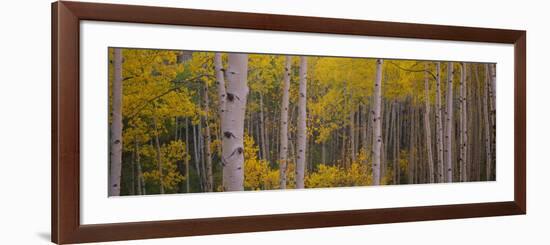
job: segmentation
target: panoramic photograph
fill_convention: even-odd
[[[108,196],[156,195],[163,194],[270,190],[471,182],[496,181],[496,64],[458,61],[443,61],[317,56],[123,48],[108,48],[109,120],[109,124]]]

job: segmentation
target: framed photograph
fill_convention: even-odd
[[[526,123],[526,31],[341,19],[61,1],[52,5],[52,241],[59,244],[325,227],[526,214],[525,129]]]

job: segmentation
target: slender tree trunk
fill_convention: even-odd
[[[189,127],[188,118],[186,118],[185,121],[185,147],[186,153],[185,157],[186,179],[186,192],[189,193],[190,191],[190,181],[189,162],[189,137],[188,139],[189,134],[188,125]]]
[[[153,116],[153,121],[155,133],[155,145],[156,149],[157,165],[159,173],[159,182],[160,194],[164,194],[163,178],[162,161],[161,162],[162,157],[160,147],[159,135],[158,124],[156,115]]]
[[[244,123],[247,98],[249,91],[247,83],[248,63],[248,54],[230,53],[228,60],[228,75],[227,73],[228,83],[226,91],[227,97],[225,104],[226,111],[221,115],[223,124],[222,129],[223,133],[222,148],[223,182],[224,191],[242,191],[244,188],[244,130]]]
[[[401,133],[401,114],[400,116],[401,111],[399,102],[395,102],[394,109],[395,107],[396,125],[396,129],[395,127],[396,132],[394,135],[395,139],[394,140],[394,147],[393,174],[394,172],[393,180],[393,184],[399,184],[400,182],[400,155]]]
[[[429,98],[430,98],[429,91],[429,79],[427,71],[429,67],[427,63],[425,65],[426,72],[425,73],[424,89],[425,87],[425,106],[424,121],[425,127],[426,143],[427,153],[428,175],[428,179],[429,183],[435,183],[434,174],[434,168],[432,148],[431,137],[430,115],[430,111]]]
[[[259,132],[261,147],[261,158],[265,160],[268,160],[267,148],[266,143],[267,145],[266,138],[266,132],[265,126],[266,128],[264,117],[263,98],[263,96],[261,92],[259,92],[259,96],[260,112],[259,117],[260,115],[260,128],[259,126],[260,132]]]
[[[286,177],[286,173],[288,157],[288,119],[289,97],[290,82],[291,62],[291,57],[286,55],[285,62],[285,67],[283,83],[283,92],[281,109],[280,136],[280,154],[279,158],[280,180],[280,188],[285,190],[287,181]]]
[[[299,189],[304,188],[304,178],[305,172],[304,172],[306,161],[307,137],[307,124],[306,126],[307,112],[306,106],[307,100],[307,57],[302,56],[300,59],[300,69],[299,73],[300,77],[299,86],[299,112],[297,128],[297,141],[298,153],[296,167],[296,188]]]
[[[340,131],[342,131],[341,151],[341,165],[342,167],[346,167],[347,165],[347,161],[346,146],[347,136],[345,126],[345,124],[343,124],[344,128]]]
[[[415,131],[416,125],[416,109],[412,104],[411,106],[409,116],[410,116],[410,120],[409,135],[410,139],[409,150],[408,176],[408,182],[409,184],[413,184],[415,179],[415,157],[416,147],[417,149],[416,143],[417,141],[415,137],[416,136]]]
[[[453,101],[454,103],[453,96],[453,77],[454,73],[453,68],[453,63],[448,61],[447,70],[447,81],[446,108],[447,106],[446,113],[446,131],[445,138],[446,142],[445,146],[446,174],[446,182],[450,183],[453,181],[452,160],[452,155],[453,149],[452,145],[453,127]]]
[[[376,73],[374,93],[374,103],[373,118],[374,132],[373,139],[374,137],[373,148],[373,154],[374,158],[373,165],[373,185],[380,185],[380,175],[381,153],[382,140],[381,129],[381,102],[382,92],[381,88],[382,82],[382,71],[383,59],[376,59]]]
[[[212,162],[212,157],[211,150],[210,146],[211,138],[209,123],[209,103],[208,88],[208,84],[205,80],[204,85],[204,94],[203,98],[204,108],[204,117],[205,127],[204,144],[206,175],[206,192],[213,192],[213,187]]]
[[[437,162],[438,170],[437,174],[438,178],[437,182],[444,182],[444,176],[443,155],[444,151],[443,146],[443,137],[442,114],[443,109],[442,104],[441,93],[440,70],[440,63],[436,61],[436,73],[435,71],[436,77],[436,113],[435,117],[436,123],[436,134],[437,156]]]
[[[363,104],[361,111],[362,115],[361,122],[362,120],[361,134],[362,132],[362,148],[365,155],[368,154],[368,144],[367,133],[368,121],[367,117],[368,113],[368,109],[366,104]],[[363,164],[367,165],[367,159],[368,158],[364,157]]]
[[[380,174],[382,180],[386,175],[387,166],[388,158],[388,151],[389,147],[388,147],[390,132],[391,107],[391,103],[384,102],[384,109],[382,114],[384,119],[384,130],[382,131],[383,139],[381,152],[382,150],[381,165],[381,169]]]
[[[200,165],[202,176],[201,174],[202,180],[201,178],[202,189],[203,193],[208,191],[207,182],[206,160],[206,158],[205,150],[204,145],[203,129],[202,125],[204,120],[202,116],[201,118],[198,125],[198,135],[197,133],[198,141],[198,146],[200,158]],[[198,100],[201,101],[201,99]]]
[[[201,191],[204,190],[203,185],[203,181],[202,173],[200,165],[200,159],[199,140],[200,135],[199,137],[198,127],[197,125],[193,125],[193,130],[194,158],[195,167]]]
[[[267,111],[264,120],[264,126],[263,130],[265,142],[265,148],[266,146],[265,155],[265,159],[269,164],[270,162],[271,156],[270,145],[270,141],[269,132],[272,127],[269,120],[269,114]]]
[[[123,129],[122,118],[122,50],[117,48],[114,51],[114,76],[112,84],[112,94],[111,127],[110,161],[109,196],[120,196],[122,163],[122,133]]]
[[[461,170],[461,181],[465,182],[468,181],[467,168],[468,164],[467,162],[468,140],[467,105],[467,99],[466,95],[467,91],[467,63],[462,63],[461,79],[460,84],[460,121],[461,131],[460,136],[461,134],[460,143],[460,158],[459,158]]]
[[[143,179],[142,175],[142,171],[140,158],[139,145],[137,141],[137,139],[135,139],[135,143],[134,148],[136,158],[137,174],[137,195],[144,195],[145,193],[145,188]]]

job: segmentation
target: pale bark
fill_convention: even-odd
[[[366,104],[363,104],[361,108],[361,113],[362,115],[361,120],[362,124],[361,128],[362,142],[362,150],[364,151],[364,155],[368,153],[368,138],[367,133],[368,121],[367,117],[368,113],[368,109]],[[367,164],[367,159],[368,158],[364,157],[363,164]]]
[[[189,193],[190,191],[190,181],[189,162],[189,133],[188,126],[189,128],[188,118],[186,118],[185,123],[185,150],[186,154],[185,155],[185,159],[186,179],[186,192]]]
[[[383,59],[376,59],[376,73],[374,93],[374,100],[373,119],[374,131],[373,140],[374,138],[373,147],[373,157],[374,155],[373,164],[373,185],[380,185],[380,175],[381,153],[382,140],[381,129],[381,92],[382,71]]]
[[[194,125],[192,125],[193,136],[194,162],[197,175],[199,181],[199,185],[201,189],[201,192],[203,189],[203,181],[200,161],[199,139],[200,138],[198,130],[198,126]]]
[[[430,116],[430,112],[429,97],[430,99],[429,88],[428,65],[426,62],[425,67],[426,70],[424,82],[425,96],[425,106],[424,121],[426,141],[427,154],[428,174],[428,179],[429,183],[435,183],[434,176],[434,167],[432,147],[431,136]]]
[[[408,170],[407,168],[408,172],[407,180],[409,184],[413,184],[415,179],[415,174],[414,176],[415,170],[415,159],[416,143],[417,141],[415,137],[416,137],[415,130],[417,121],[416,120],[416,109],[415,107],[411,105],[409,112],[410,121],[409,130],[409,153]]]
[[[226,102],[225,106],[226,110],[222,114],[222,130],[223,134],[222,147],[223,183],[223,187],[225,191],[242,191],[244,188],[244,130],[244,123],[247,99],[249,89],[247,84],[248,62],[248,54],[230,53],[228,59],[228,71],[227,76],[228,82],[226,90]]]
[[[300,69],[299,74],[300,78],[299,85],[299,98],[298,102],[299,110],[297,130],[297,147],[298,149],[296,167],[296,189],[304,188],[304,179],[306,159],[307,139],[307,124],[306,126],[307,112],[306,106],[307,100],[307,57],[302,56],[300,59]]]
[[[158,124],[156,115],[154,115],[153,118],[154,129],[155,139],[155,146],[156,150],[157,164],[159,175],[159,180],[160,194],[164,194],[163,178],[162,161],[161,162],[162,157],[160,148],[159,133]]]
[[[259,113],[260,119],[260,130],[259,135],[260,133],[261,152],[260,150],[261,155],[261,159],[268,160],[266,133],[265,124],[264,113],[263,96],[261,92],[259,92],[260,114]]]
[[[442,105],[441,92],[440,69],[440,63],[436,61],[436,113],[435,117],[436,123],[436,134],[437,156],[437,161],[438,171],[437,169],[438,182],[444,182],[444,173],[443,168],[444,170],[443,162],[444,154],[443,156],[444,151],[443,146],[443,135],[442,116],[442,112],[443,108]]]
[[[112,84],[112,103],[110,133],[111,131],[110,144],[110,161],[109,196],[120,196],[120,192],[122,161],[122,133],[123,129],[122,118],[122,50],[117,48],[114,51],[114,76]]]
[[[139,146],[139,145],[136,139],[135,142],[135,152],[136,156],[137,174],[138,180],[137,185],[138,183],[137,194],[140,195],[145,195],[146,193],[145,189],[145,185],[142,173],[142,169],[140,157]]]
[[[206,183],[205,187],[207,192],[213,192],[213,185],[212,162],[212,157],[211,150],[210,146],[211,138],[209,123],[208,119],[209,113],[209,103],[208,88],[208,84],[205,80],[204,85],[204,94],[203,98],[204,106],[204,116],[205,128],[204,143],[205,161]]]
[[[349,130],[350,134],[350,144],[351,158],[352,162],[355,162],[356,158],[355,138],[355,126],[354,117],[355,113],[353,109],[350,109],[350,113],[349,118],[350,122],[350,126]],[[350,95],[351,97],[351,92]]]
[[[201,176],[201,181],[202,191],[205,192],[207,191],[207,176],[206,169],[205,164],[206,166],[205,160],[206,156],[205,153],[203,131],[203,122],[204,120],[202,116],[201,118],[198,125],[197,126],[198,130],[197,131],[198,142],[198,146],[200,158],[200,166],[202,175]],[[200,92],[199,95],[199,101],[201,101],[200,96]]]
[[[289,96],[290,83],[291,61],[291,57],[286,55],[285,62],[285,67],[283,83],[283,93],[282,100],[281,109],[280,136],[280,154],[279,158],[280,180],[280,188],[285,190],[287,181],[286,177],[286,173],[288,157],[288,118]]]
[[[452,160],[452,154],[453,150],[452,146],[453,126],[454,123],[453,118],[453,77],[454,73],[453,68],[453,63],[448,61],[447,70],[447,82],[446,105],[446,116],[445,151],[445,163],[446,177],[445,181],[449,183],[453,181]]]
[[[467,167],[468,165],[467,159],[468,149],[468,143],[467,104],[467,74],[468,72],[467,67],[467,63],[462,63],[461,77],[460,86],[460,100],[459,98],[460,106],[460,150],[460,154],[459,161],[461,170],[460,174],[460,178],[462,182],[468,181]]]

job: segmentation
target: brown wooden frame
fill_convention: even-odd
[[[199,235],[279,230],[402,222],[525,214],[526,210],[526,31],[372,21],[233,12],[157,7],[71,2],[64,1],[52,3],[52,114],[51,205],[52,209],[51,224],[52,241],[60,244]],[[485,203],[357,210],[214,218],[90,225],[80,225],[80,175],[80,143],[79,24],[81,20],[87,20],[232,28],[372,36],[499,43],[514,44],[515,56],[514,134],[515,138],[514,175],[514,201]]]

